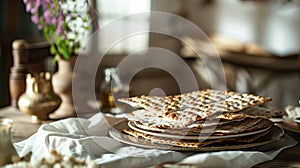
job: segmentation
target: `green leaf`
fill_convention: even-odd
[[[49,31],[48,25],[47,27],[46,25],[43,29],[44,35],[47,40],[50,40]]]
[[[59,53],[62,57],[63,59],[68,60],[70,57],[72,53],[72,50],[70,49],[68,44],[69,44],[68,40],[59,39],[57,42],[57,48]]]
[[[84,22],[88,22],[88,19],[87,18],[83,18],[82,21]]]
[[[56,54],[53,59],[52,62],[54,66],[56,64],[58,55]]]
[[[55,45],[51,45],[50,48],[50,53],[53,55],[57,54],[57,51]]]
[[[88,26],[83,26],[81,27],[85,30],[89,30],[91,28]]]
[[[59,46],[58,45],[58,50],[60,55],[61,55],[63,59],[68,60],[69,59],[69,55],[68,50],[66,50],[63,48]]]

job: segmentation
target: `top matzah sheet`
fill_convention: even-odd
[[[260,105],[272,100],[268,96],[267,98],[251,94],[244,94],[231,91],[221,91],[206,89],[183,94],[179,95],[162,97],[156,96],[140,96],[128,98],[120,98],[119,101],[126,103],[134,107],[140,107],[146,109],[147,111],[158,112],[163,113],[167,117],[176,118],[179,112],[185,112],[197,114],[201,118],[205,118],[216,113],[224,113],[237,112],[250,107]]]

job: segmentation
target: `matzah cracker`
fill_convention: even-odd
[[[146,140],[150,142],[155,145],[156,144],[167,145],[181,147],[187,147],[196,148],[208,146],[214,144],[212,145],[216,146],[221,143],[235,143],[233,144],[240,143],[249,143],[254,141],[263,136],[267,135],[269,132],[269,130],[262,133],[243,137],[239,138],[226,138],[214,140],[209,140],[201,142],[196,140],[179,140],[154,136],[129,129],[126,129],[122,131],[127,134],[129,139],[136,142]]]
[[[140,96],[128,98],[120,98],[119,101],[126,103],[136,108],[140,107],[149,111],[158,112],[162,112],[163,116],[175,120],[178,118],[178,112],[187,113],[185,112],[193,113],[197,114],[200,118],[205,118],[209,115],[217,113],[230,112],[235,112],[240,111],[249,107],[254,106],[260,105],[265,103],[271,101],[271,98],[266,98],[250,94],[243,94],[230,91],[221,91],[211,90],[207,89],[179,95],[162,97],[154,96]]]
[[[284,116],[286,114],[285,111],[279,109],[275,109],[262,107],[254,106],[255,107],[251,107],[244,110],[241,112],[243,113],[250,116],[254,116],[268,118],[268,119],[278,117]]]
[[[174,129],[166,127],[160,127],[153,125],[145,125],[142,123],[138,122],[134,122],[134,126],[135,126],[141,129],[151,131],[164,133],[182,135],[195,135],[199,136],[201,134],[205,135],[209,134],[214,135],[228,135],[244,133],[254,131],[261,130],[266,128],[270,128],[272,126],[272,122],[267,119],[261,118],[246,118],[242,120],[232,121],[220,121],[222,122],[217,124],[219,125],[214,125],[206,127],[198,128],[199,127],[194,128],[190,128]],[[212,126],[216,127],[211,132]]]
[[[178,95],[161,97],[157,96],[139,96],[128,98],[122,98],[118,101],[126,103],[139,110],[134,111],[125,117],[129,120],[128,124],[131,129],[125,129],[126,136],[130,139],[137,142],[144,140],[153,144],[170,145],[180,147],[191,147],[196,148],[217,145],[221,143],[229,144],[253,142],[260,137],[266,135],[270,130],[273,124],[268,118],[276,117],[283,114],[282,111],[259,107],[257,106],[271,101],[271,98],[267,98],[250,94],[245,94],[229,91],[220,91],[207,89]],[[173,135],[182,136],[186,135],[196,137],[207,136],[209,135],[219,137],[215,139],[207,139],[203,142],[193,140],[170,138]],[[169,135],[164,138],[163,135]]]
[[[177,112],[177,121],[167,117],[164,117],[162,112],[151,111],[143,110],[136,110],[126,116],[127,119],[131,121],[137,121],[146,125],[150,125],[154,127],[162,127],[175,129],[192,128],[201,128],[205,126],[210,126],[208,122],[204,123],[206,119],[202,119],[195,114],[190,112]],[[229,122],[233,120],[237,121],[250,117],[254,118],[258,117],[269,118],[276,117],[283,114],[282,110],[277,110],[261,107],[250,107],[239,112],[231,113],[226,113],[220,114],[213,116],[209,116],[210,118],[215,119],[219,119],[219,122]]]

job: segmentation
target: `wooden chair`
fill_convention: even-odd
[[[25,92],[26,86],[26,75],[29,73],[35,74],[44,71],[53,71],[53,67],[51,61],[50,46],[48,42],[40,42],[30,43],[27,41],[22,39],[18,39],[13,41],[12,45],[12,49],[13,65],[10,70],[9,82],[10,96],[11,100],[11,104],[13,107],[17,107],[18,98],[21,94]]]

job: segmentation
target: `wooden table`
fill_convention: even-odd
[[[12,141],[14,142],[18,142],[22,140],[26,139],[31,135],[35,133],[42,123],[36,124],[32,123],[31,121],[31,117],[28,115],[26,115],[17,109],[13,107],[6,107],[1,109],[0,110],[0,118],[8,118],[13,119],[14,122],[12,128]]]
[[[31,122],[31,120],[30,116],[26,115],[18,110],[12,107],[7,107],[0,109],[0,118],[4,118],[4,117],[13,119],[14,121],[13,127],[12,130],[12,140],[13,142],[17,142],[23,140],[27,138],[31,135],[34,134],[42,123],[35,124]],[[298,144],[292,148],[286,149],[279,154],[274,160],[262,163],[255,166],[256,167],[260,168],[267,167],[272,167],[276,168],[281,167],[281,168],[286,167],[298,167],[300,168],[300,144]],[[287,131],[285,132],[292,136],[296,139],[300,140],[300,134],[292,133]],[[44,123],[48,123],[53,121],[45,121],[47,122],[42,122]]]

